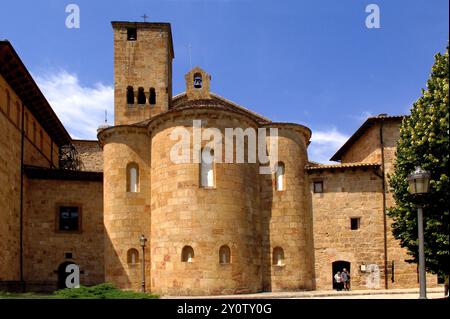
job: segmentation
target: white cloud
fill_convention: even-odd
[[[99,125],[104,122],[105,110],[107,110],[109,123],[113,123],[114,95],[113,87],[99,83],[92,86],[82,86],[79,82],[77,75],[64,70],[60,70],[54,73],[34,75],[35,80],[55,112],[58,116],[63,124],[74,139],[96,139],[97,132],[96,131]]]
[[[366,121],[369,117],[371,117],[376,116],[370,111],[364,111],[359,115],[348,115],[348,117],[358,122],[358,123],[362,123]]]
[[[34,75],[34,78],[55,112],[71,135],[74,139],[96,139],[98,126],[104,122],[104,113],[106,109],[108,113],[108,123],[113,124],[114,94],[113,86],[98,83],[92,86],[82,86],[79,82],[78,75],[62,70],[52,73]],[[349,137],[339,131],[334,127],[328,130],[313,130],[311,142],[308,148],[309,159],[315,161],[323,163],[329,162],[329,158],[346,142]]]
[[[312,130],[311,143],[308,148],[308,155],[310,160],[322,163],[329,163],[329,160],[342,145],[348,140],[349,136],[346,135],[340,132],[334,127],[328,130]]]

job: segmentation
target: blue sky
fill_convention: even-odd
[[[444,51],[448,42],[449,0],[366,0],[344,0],[278,1],[244,0],[92,1],[34,1],[16,0],[3,3],[0,12],[0,39],[9,39],[74,138],[96,138],[95,129],[103,118],[104,108],[112,114],[113,59],[112,20],[142,21],[141,16],[146,12],[150,21],[171,22],[175,49],[173,94],[184,92],[184,75],[189,69],[188,43],[192,48],[192,64],[200,66],[212,75],[212,91],[276,121],[298,122],[314,130],[309,155],[311,160],[326,161],[359,126],[367,116],[381,113],[406,114],[424,87],[432,66],[434,53]],[[381,29],[369,29],[365,27],[366,5],[374,3],[380,7]],[[80,8],[80,29],[67,29],[65,6],[75,2]]]

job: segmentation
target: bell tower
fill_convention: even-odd
[[[146,120],[155,115],[168,110],[172,96],[172,62],[174,55],[170,23],[138,22],[113,21],[112,25],[114,32],[114,99],[115,125],[131,124]]]
[[[186,89],[186,93],[188,100],[206,99],[210,99],[210,84],[211,76],[203,70],[200,67],[196,66],[185,75]]]

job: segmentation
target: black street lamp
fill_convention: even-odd
[[[426,299],[426,284],[425,267],[424,244],[423,217],[423,210],[422,203],[419,203],[418,208],[418,233],[419,255],[419,272],[420,294],[419,299]],[[430,173],[424,170],[419,167],[416,167],[416,170],[408,175],[407,179],[409,184],[409,192],[416,196],[420,196],[424,194],[428,193],[429,187]]]
[[[139,237],[140,245],[142,248],[142,284],[141,282],[142,292],[146,293],[145,292],[145,248],[146,242],[147,240],[143,234]]]

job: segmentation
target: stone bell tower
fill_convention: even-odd
[[[174,55],[170,23],[136,22],[121,22],[115,21],[111,23],[114,31],[114,97],[115,125],[131,124],[146,120],[155,115],[168,110],[172,96],[172,62]]]
[[[185,75],[186,89],[186,93],[188,100],[206,99],[210,99],[210,84],[211,76],[199,67],[197,66],[191,70]]]

